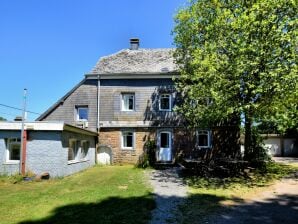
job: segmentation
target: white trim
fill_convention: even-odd
[[[197,130],[196,134],[197,134],[196,138],[197,142],[196,143],[198,148],[210,148],[211,146],[211,131],[207,130]],[[208,145],[202,146],[199,145],[199,137],[200,133],[198,132],[207,132],[205,133],[204,134],[205,136],[207,133],[207,139]],[[203,135],[203,133],[201,134]]]
[[[6,162],[10,164],[18,164],[20,162],[20,158],[19,160],[12,160],[10,159],[11,151],[11,146],[16,145],[18,145],[20,149],[19,150],[21,154],[21,139],[19,138],[9,138],[7,139],[6,156]]]
[[[159,100],[159,111],[172,111],[172,95],[168,93],[162,93],[161,95],[160,93]],[[161,96],[168,96],[169,98],[169,109],[162,109],[161,106],[161,98],[164,98]]]
[[[76,105],[75,108],[75,114],[76,112],[75,120],[78,121],[88,121],[89,115],[89,110],[88,106],[80,106]],[[80,119],[79,116],[79,111],[83,109],[86,109],[87,111],[87,119]]]
[[[121,93],[121,111],[135,111],[135,94],[133,93]],[[133,107],[132,109],[126,108],[126,106],[129,107],[129,103],[129,99],[131,96],[133,100]],[[125,106],[125,102],[127,102],[128,102],[128,105]],[[126,98],[127,96],[127,99],[124,99]],[[127,100],[128,100],[128,101],[125,101]]]
[[[135,148],[135,132],[132,130],[122,130],[121,133],[121,149],[124,150],[134,150]],[[132,133],[132,147],[125,147],[124,144],[124,133],[127,133],[130,132]]]

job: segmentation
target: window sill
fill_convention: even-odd
[[[160,112],[172,112],[172,110],[168,109],[159,109]]]
[[[135,149],[133,148],[121,148],[122,151],[135,151]]]
[[[87,162],[90,160],[88,159],[82,159],[80,160],[74,160],[68,161],[68,165],[76,164],[77,163]]]
[[[5,161],[7,162],[3,163],[3,165],[13,165],[21,163],[18,161]]]

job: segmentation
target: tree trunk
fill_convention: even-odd
[[[245,134],[244,151],[244,159],[247,160],[251,160],[252,158],[253,149],[252,148],[252,117],[250,113],[248,111],[245,115]]]

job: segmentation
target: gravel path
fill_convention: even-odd
[[[163,170],[158,170],[150,171],[149,176],[149,180],[154,190],[155,197],[156,203],[156,208],[152,212],[152,219],[149,224],[177,223],[178,223],[177,218],[179,215],[179,210],[177,209],[178,205],[183,203],[187,196],[187,188],[180,176],[181,169],[176,167]]]

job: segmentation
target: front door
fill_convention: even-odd
[[[163,131],[159,133],[158,140],[159,149],[157,152],[157,161],[163,161],[167,162],[168,161],[172,161],[172,150],[171,148],[172,142],[171,138],[172,140],[171,132],[167,131]]]

